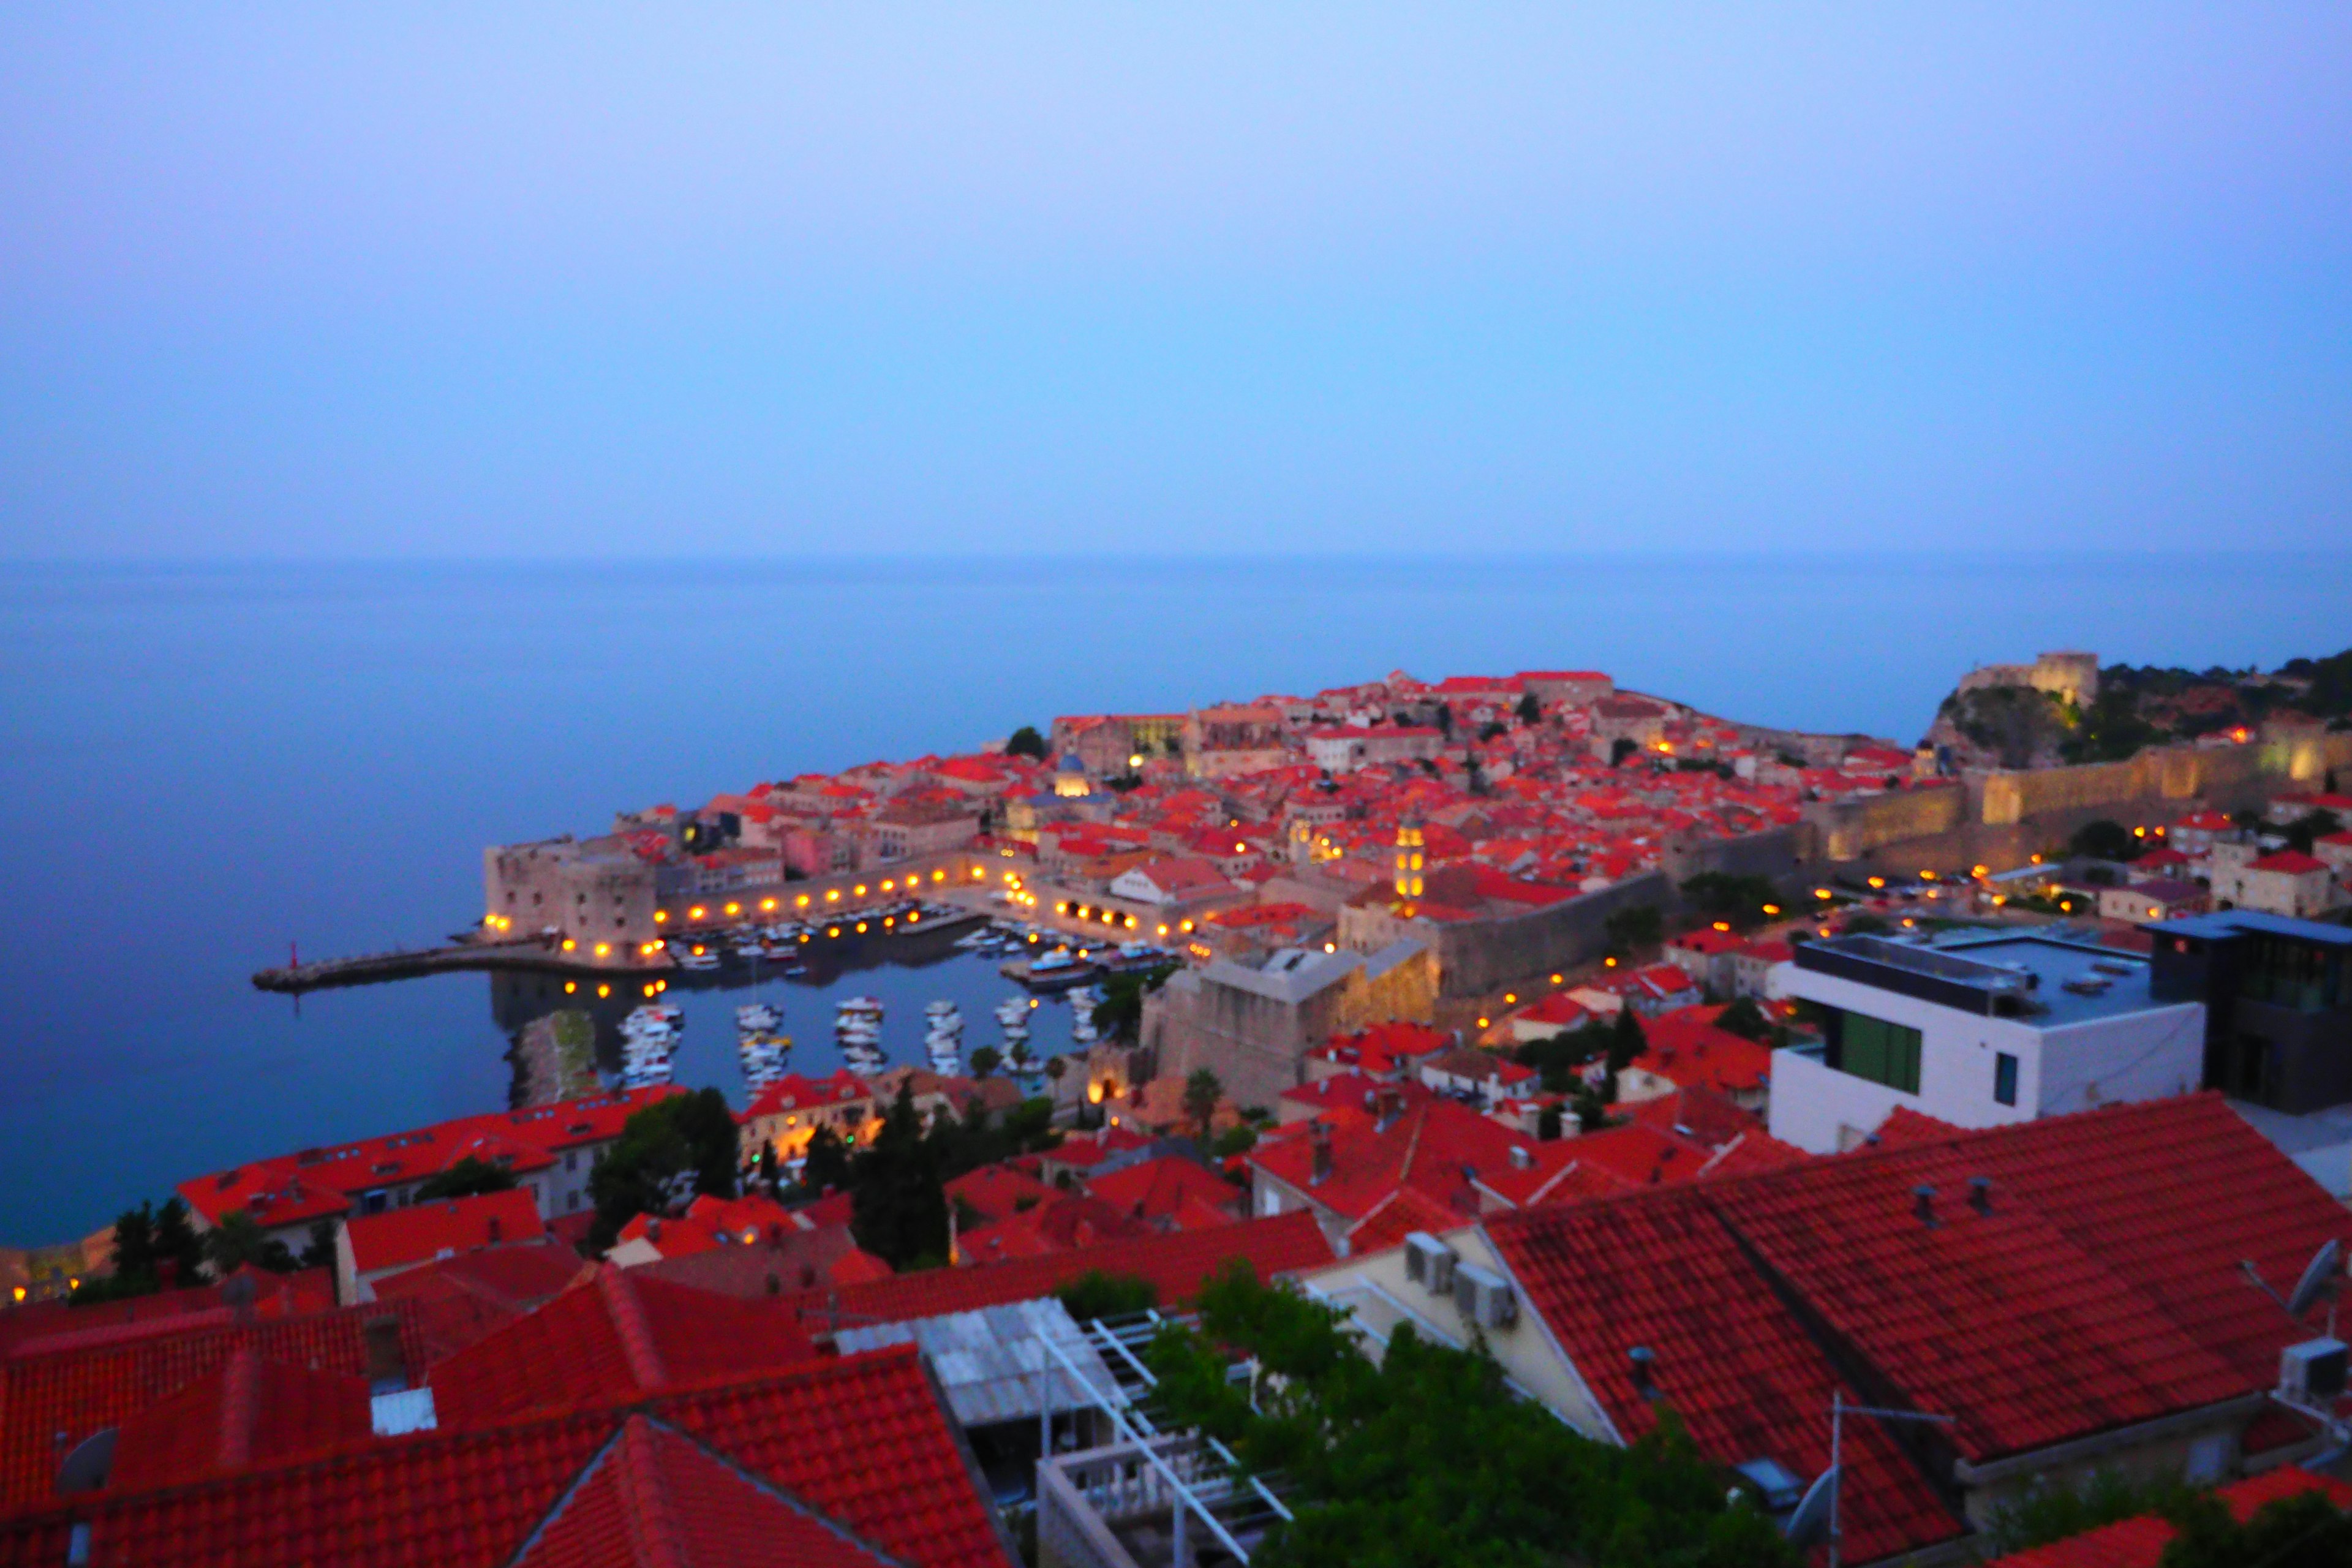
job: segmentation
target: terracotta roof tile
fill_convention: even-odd
[[[2129,1519],[2027,1551],[1992,1559],[1987,1568],[2157,1568],[2175,1532],[2168,1521],[2153,1515]],[[2236,1518],[2243,1521],[2269,1502],[2315,1490],[2324,1491],[2339,1510],[2352,1508],[2352,1485],[2293,1467],[2284,1467],[2218,1489],[2218,1495]]]
[[[793,1300],[803,1325],[819,1331],[836,1312],[843,1322],[899,1321],[1041,1298],[1092,1271],[1146,1279],[1155,1286],[1161,1307],[1191,1300],[1207,1279],[1236,1258],[1249,1262],[1262,1279],[1329,1261],[1332,1250],[1311,1213],[1297,1212],[1224,1226],[1118,1241],[1048,1256],[901,1275],[830,1292],[805,1292]]]

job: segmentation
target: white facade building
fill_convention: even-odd
[[[1842,1152],[1864,1142],[1899,1106],[1962,1128],[1980,1128],[2194,1090],[2202,1079],[2205,1012],[2202,1003],[2160,1003],[2152,998],[2146,959],[2089,943],[2031,934],[1970,940],[1933,947],[1864,935],[1806,944],[1773,975],[1777,993],[1809,1003],[1822,1016],[1823,1043],[1774,1052],[1769,1126],[1773,1136],[1817,1154]]]

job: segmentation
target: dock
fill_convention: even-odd
[[[639,973],[670,973],[668,963],[620,969],[608,965],[587,965],[562,956],[556,938],[536,936],[501,941],[462,942],[427,949],[404,950],[264,969],[251,975],[253,986],[265,992],[293,994],[457,972],[517,970],[603,974],[625,979]]]

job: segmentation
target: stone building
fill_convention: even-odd
[[[1375,952],[1280,950],[1250,963],[1222,958],[1176,973],[1146,998],[1140,1042],[1153,1056],[1162,1075],[1181,1078],[1203,1067],[1215,1073],[1234,1105],[1272,1107],[1282,1092],[1307,1080],[1307,1056],[1330,1038],[1389,1018],[1427,1022],[1436,1001],[1437,966],[1423,943],[1406,939]]]
[[[625,964],[639,957],[642,946],[657,939],[656,868],[618,837],[575,841],[568,836],[538,842],[485,849],[485,932],[493,937],[520,937],[552,929],[577,944],[572,955],[580,961]]]
[[[1965,691],[2007,688],[2025,688],[2053,694],[2079,706],[2086,706],[2097,697],[2100,667],[2095,653],[2078,651],[2040,652],[2032,664],[1997,664],[1979,667],[1960,678],[1958,690]]]

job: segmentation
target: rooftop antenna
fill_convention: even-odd
[[[1787,1525],[1788,1537],[1801,1550],[1811,1542],[1796,1540],[1800,1526],[1817,1534],[1826,1531],[1827,1568],[1839,1568],[1842,1540],[1840,1512],[1843,1476],[1843,1416],[1847,1414],[1869,1415],[1879,1419],[1952,1426],[1956,1419],[1950,1415],[1844,1404],[1842,1388],[1833,1390],[1831,1466],[1811,1485]]]
[[[2327,1333],[2330,1338],[2336,1337],[2336,1279],[2343,1254],[2342,1243],[2331,1237],[2315,1252],[2291,1291],[2283,1296],[2264,1280],[2252,1259],[2242,1260],[2242,1268],[2250,1281],[2276,1302],[2298,1324],[2323,1294],[2329,1302]]]

